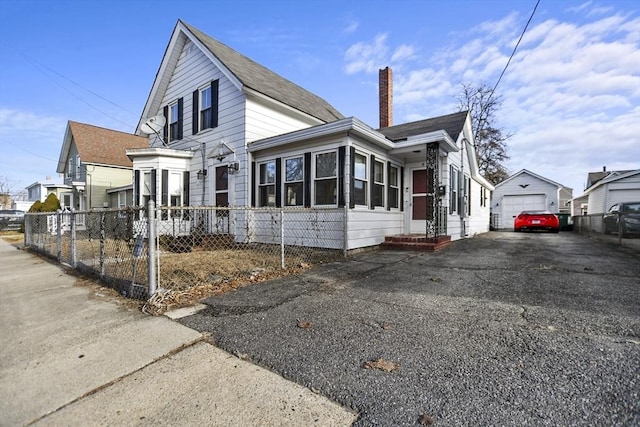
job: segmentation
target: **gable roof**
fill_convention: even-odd
[[[325,100],[286,79],[183,21],[178,20],[166,49],[141,117],[138,127],[142,124],[148,115],[153,115],[159,108],[162,95],[169,83],[170,77],[174,70],[185,43],[189,39],[210,58],[232,82],[238,89],[251,91],[262,95],[314,118],[321,122],[331,122],[345,117]]]
[[[132,167],[132,162],[126,155],[126,149],[148,147],[148,139],[124,132],[113,130],[73,121],[69,121],[66,130],[57,169],[58,174],[64,172],[71,147],[74,142],[82,163],[88,163],[127,167]]]
[[[527,174],[533,177],[553,185],[559,188],[570,188],[563,185],[542,176],[534,173],[526,169],[523,169],[518,172],[512,175],[503,181],[495,185],[496,190],[497,189],[518,176],[523,174]]]
[[[398,141],[413,136],[440,130],[445,130],[452,139],[455,142],[462,131],[469,111],[464,111],[455,113],[413,122],[403,124],[379,129],[377,130],[393,141]]]
[[[586,190],[593,186],[602,181],[611,177],[617,177],[623,174],[626,174],[634,170],[623,170],[621,171],[612,171],[592,172],[588,173],[588,177],[587,181]]]
[[[295,84],[213,38],[187,23],[179,20],[215,57],[223,63],[244,86],[321,120],[327,122],[343,119],[343,115],[327,102],[318,96]]]

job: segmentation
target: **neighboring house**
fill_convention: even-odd
[[[26,187],[28,202],[24,202],[29,204],[28,208],[36,201],[44,202],[49,194],[55,194],[58,199],[62,201],[62,194],[71,191],[72,187],[70,185],[55,183],[43,182],[34,182],[34,183]]]
[[[586,207],[588,215],[598,215],[607,212],[612,205],[622,202],[627,202],[640,201],[640,169],[626,171],[614,171],[608,172],[604,171],[605,175],[601,176],[588,187],[580,198],[574,199],[574,208],[575,210],[576,200],[583,200],[586,198],[587,207]],[[589,176],[593,175],[590,172]]]
[[[72,208],[78,210],[111,207],[119,207],[112,204],[107,190],[132,184],[132,163],[126,155],[126,150],[132,148],[139,148],[148,146],[148,140],[139,136],[86,124],[69,121],[66,130],[57,168],[57,172],[63,174],[65,189],[60,195],[60,201],[63,209]]]
[[[523,169],[496,185],[491,199],[492,223],[495,228],[500,229],[513,228],[514,219],[521,211],[540,210],[545,210],[555,213],[570,213],[572,209],[568,205],[572,197],[572,189],[549,179],[536,174],[526,169]]]
[[[141,135],[149,118],[159,115],[166,117],[165,128],[150,136],[148,148],[126,150],[134,169],[134,204],[141,205],[151,199],[161,206],[227,206],[336,208],[346,212],[346,232],[348,250],[380,244],[386,236],[397,234],[420,234],[432,237],[447,235],[453,240],[489,231],[489,194],[494,187],[479,174],[474,148],[470,114],[462,112],[395,126],[391,124],[391,69],[380,70],[381,128],[375,129],[352,117],[346,118],[324,100],[274,73],[182,21],[177,22],[143,112],[137,133]],[[236,235],[247,231],[238,229]]]

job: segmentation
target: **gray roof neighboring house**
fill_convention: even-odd
[[[323,99],[284,78],[204,33],[196,28],[180,20],[180,22],[228,68],[242,84],[251,89],[289,106],[326,122],[344,119],[343,115]]]
[[[468,111],[460,112],[422,120],[389,127],[378,129],[378,131],[394,142],[406,139],[413,136],[441,130],[445,130],[452,140],[456,141],[464,126]]]

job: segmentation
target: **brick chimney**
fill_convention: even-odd
[[[392,103],[393,93],[392,71],[388,66],[384,69],[379,69],[379,112],[380,128],[390,127],[393,123]]]

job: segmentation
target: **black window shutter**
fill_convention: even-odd
[[[161,173],[161,205],[164,206],[168,206],[168,170],[162,168]]]
[[[350,147],[350,154],[349,165],[350,169],[349,180],[350,178],[349,187],[350,189],[349,206],[351,209],[355,208],[355,200],[354,196],[355,190],[355,184],[354,180],[355,170],[355,147]]]
[[[134,202],[135,206],[140,206],[141,201],[140,194],[140,170],[135,170],[134,173],[134,183],[133,192]]]
[[[346,147],[342,146],[338,148],[338,195],[338,207],[345,207],[345,194],[346,190],[345,185],[345,161]]]
[[[150,182],[151,180],[150,199],[152,199],[157,206],[158,202],[156,197],[157,191],[157,173],[155,169],[151,169],[151,177]]]
[[[192,114],[192,135],[196,135],[199,130],[199,89],[193,91]]]
[[[400,210],[404,212],[404,167],[400,167],[400,187],[399,191],[400,195]]]
[[[282,205],[282,166],[282,158],[276,158],[275,163],[275,168],[276,166],[275,173],[275,207],[281,207]]]
[[[374,195],[375,193],[375,157],[372,153],[370,156],[370,181],[369,188],[370,192],[369,203],[369,208],[371,209],[375,209]]]
[[[218,126],[218,119],[219,105],[218,107],[219,99],[219,80],[215,80],[211,82],[211,93],[212,101],[211,99],[212,104],[211,109],[212,107],[212,123],[211,125],[213,129]]]
[[[254,207],[256,206],[256,187],[257,165],[255,161],[254,160],[251,164],[251,185],[250,189],[251,201],[251,206]]]
[[[385,182],[387,197],[387,202],[386,209],[388,212],[391,208],[391,189],[390,185],[391,169],[391,162],[387,161],[387,178]]]
[[[304,163],[303,167],[304,171],[303,190],[303,201],[304,207],[311,207],[311,154],[312,153],[308,152],[304,154]]]
[[[184,171],[183,174],[183,205],[185,206],[189,206],[190,200],[189,202],[190,188],[190,172],[188,171]]]
[[[178,124],[177,139],[180,140],[183,138],[183,98],[179,98],[178,101]]]
[[[168,140],[168,132],[170,119],[169,114],[169,109],[166,105],[163,109],[163,114],[166,120],[165,123],[163,130],[163,144],[166,144]]]

